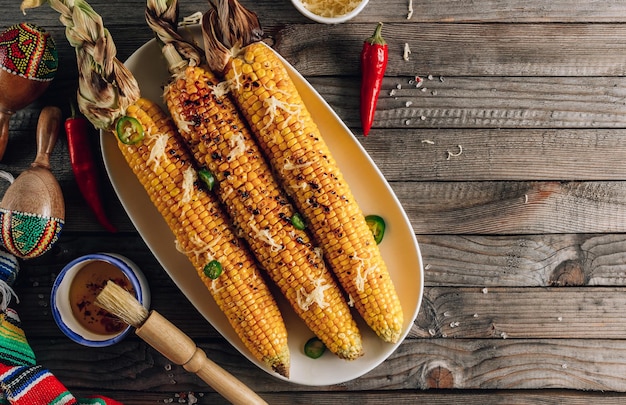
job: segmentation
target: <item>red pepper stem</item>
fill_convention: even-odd
[[[71,114],[69,118],[72,119],[76,118],[76,108],[73,102],[71,100],[70,103],[70,114]]]
[[[373,35],[366,40],[366,41],[372,45],[384,45],[387,43],[386,42],[382,36],[382,31],[383,23],[379,22],[375,30]]]

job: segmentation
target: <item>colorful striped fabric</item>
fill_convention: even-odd
[[[17,313],[8,307],[5,311],[0,310],[0,404],[25,405],[122,405],[121,403],[105,397],[99,396],[76,399],[56,377],[49,371],[36,363],[35,356],[25,336]]]
[[[8,307],[12,298],[19,302],[12,288],[14,282],[19,272],[19,263],[14,255],[0,249],[0,405],[10,404],[15,405],[123,405],[107,397],[98,396],[76,399],[56,377],[49,371],[36,363],[35,355],[27,340],[21,325],[20,319],[16,311]]]
[[[12,367],[0,365],[0,379],[2,382],[1,386],[9,403],[16,405],[53,404],[64,405],[77,404],[77,400],[73,396],[49,371],[40,366],[14,366]]]

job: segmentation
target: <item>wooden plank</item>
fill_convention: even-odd
[[[623,141],[623,130],[619,129],[443,129],[424,129],[372,130],[369,137],[362,137],[359,128],[354,130],[357,138],[389,181],[469,181],[514,180],[620,180],[626,179],[626,145]],[[450,156],[462,150],[461,156]]]
[[[526,1],[522,7],[515,1],[497,1],[487,0],[462,3],[453,0],[412,2],[414,11],[411,20],[407,19],[409,0],[392,0],[384,2],[372,1],[352,22],[366,22],[374,25],[377,21],[402,23],[433,22],[459,23],[475,22],[514,22],[518,23],[541,22],[624,22],[626,7],[622,2],[614,0],[599,2],[581,2],[573,0],[560,0],[547,3],[540,0]],[[250,0],[241,0],[243,4],[258,14],[264,27],[270,27],[287,23],[308,24],[314,24],[296,11],[289,1],[279,2],[265,2]],[[125,0],[123,12],[107,6],[106,0],[92,0],[88,1],[96,11],[102,15],[105,25],[109,26],[126,25],[136,25],[143,22],[143,8],[146,4],[140,0]],[[57,23],[55,13],[47,7],[27,10],[26,19],[33,21],[38,21],[50,24]],[[188,0],[180,3],[180,17],[188,16],[198,11],[205,11],[208,7],[208,2],[200,0]],[[6,14],[5,22],[18,22],[25,18],[19,9],[19,1],[12,6],[2,11]]]
[[[360,389],[366,389],[371,384],[383,384],[387,386],[427,388],[492,389],[544,389],[567,388],[572,389],[622,391],[624,387],[624,374],[626,367],[624,360],[624,341],[618,340],[493,340],[435,339],[406,342],[389,360],[385,367],[380,367],[353,383]],[[390,370],[394,371],[394,375],[389,375]]]
[[[199,342],[199,346],[207,352],[213,360],[232,373],[257,392],[339,392],[380,391],[392,395],[399,390],[439,388],[470,389],[556,389],[561,388],[591,391],[610,391],[623,392],[626,385],[626,342],[622,340],[598,339],[565,339],[561,340],[543,339],[524,340],[508,339],[409,339],[381,365],[358,379],[334,386],[312,387],[288,384],[261,371],[221,342]],[[172,364],[142,342],[127,340],[113,347],[96,351],[61,342],[39,340],[32,343],[40,363],[45,365],[62,381],[70,387],[79,387],[85,391],[97,392],[104,387],[110,390],[134,392],[152,392],[171,393],[173,388],[178,391],[211,392],[204,383],[195,376]],[[39,350],[44,345],[48,345],[47,350]]]
[[[418,235],[418,241],[423,258],[425,268],[425,286],[489,287],[519,287],[626,286],[626,236],[622,234],[553,234],[551,235],[522,235],[500,236],[464,235]]]
[[[538,405],[555,404],[587,405],[591,403],[601,403],[605,405],[617,405],[622,404],[626,397],[619,393],[576,392],[551,390],[546,392],[522,390],[475,391],[463,390],[437,390],[419,391],[409,389],[390,392],[356,392],[298,393],[296,403],[305,404],[348,404],[377,405],[391,402],[398,405],[413,405],[418,404],[441,405],[459,404],[470,405],[511,404],[522,405]],[[294,404],[292,395],[267,393],[262,396],[274,405],[289,405]]]
[[[605,2],[549,1],[527,1],[522,4],[514,1],[484,1],[462,2],[452,0],[434,1],[414,1],[412,3],[414,11],[409,21],[416,22],[452,22],[456,23],[467,22],[565,22],[585,21],[592,22],[622,22],[626,11],[623,3],[614,0]],[[385,22],[402,22],[407,20],[409,0],[392,0],[384,2],[370,2],[356,21],[377,21],[376,17]]]
[[[410,24],[386,24],[385,34],[389,44],[389,62],[386,73],[391,76],[410,76],[416,74],[442,76],[620,76],[626,74],[626,57],[621,51],[626,43],[626,27],[620,24]],[[341,75],[359,75],[359,53],[364,39],[371,35],[371,24],[350,24],[349,29],[342,25],[320,27],[313,37],[307,25],[289,25],[276,38],[276,49],[304,75],[324,76]],[[408,61],[403,59],[405,43],[412,51]],[[330,42],[339,44],[332,47],[326,46]]]
[[[617,131],[612,133],[607,130],[626,128],[626,117],[623,111],[626,103],[626,79],[617,77],[523,77],[463,77],[432,75],[424,75],[413,71],[413,75],[387,76],[380,94],[371,138],[375,139],[385,129],[396,129],[388,134],[394,142],[413,142],[412,149],[427,147],[418,143],[426,139],[435,140],[435,145],[426,151],[437,151],[440,157],[447,158],[446,150],[463,142],[486,151],[496,150],[491,159],[505,158],[516,159],[511,155],[511,148],[545,148],[546,158],[557,152],[548,148],[566,148],[563,152],[586,153],[580,148],[613,147],[621,148]],[[362,134],[359,113],[359,76],[343,77],[309,77],[309,81],[360,139]],[[461,130],[490,128],[484,132],[472,131],[464,135]],[[415,73],[422,79],[421,85],[416,88]],[[568,129],[559,133],[551,132],[546,129]],[[512,137],[511,144],[501,141],[506,137]],[[384,149],[395,152],[393,144]],[[588,129],[588,132],[576,132],[575,129]],[[446,141],[444,150],[437,148]],[[600,154],[591,163],[603,156],[604,150]]]
[[[295,398],[293,394],[284,392],[279,393],[269,392],[264,392],[260,394],[267,402],[274,405],[315,404],[332,404],[377,405],[389,403],[392,396],[393,404],[402,405],[413,405],[418,404],[441,405],[459,404],[470,405],[512,404],[523,405],[569,404],[574,405],[587,405],[591,403],[601,403],[605,405],[622,405],[626,399],[626,395],[621,393],[569,391],[563,390],[551,390],[546,392],[526,390],[510,390],[488,391],[466,390],[441,390],[433,389],[425,391],[410,389],[382,392],[373,391],[355,392],[342,392],[338,391],[318,392],[299,392]],[[158,393],[144,392],[140,399],[126,391],[105,391],[106,395],[124,403],[136,405],[153,405],[157,403],[195,403],[199,405],[225,405],[229,403],[216,393],[200,391],[180,391]],[[85,396],[93,393],[81,389]]]
[[[622,182],[493,182],[393,182],[391,186],[409,217],[416,234],[509,234],[572,233],[613,233],[626,231],[626,192]]]
[[[623,109],[626,99],[626,81],[622,78],[599,77],[582,79],[578,77],[530,77],[526,78],[512,77],[453,77],[438,75],[421,77],[422,85],[417,89],[414,77],[388,77],[377,106],[375,125],[385,128],[491,128],[495,129],[512,128],[622,128],[626,125]],[[338,106],[354,105],[345,101]],[[330,93],[327,98],[334,100],[336,96]],[[581,86],[581,80],[585,81],[585,86]]]
[[[571,288],[512,288],[496,287],[482,288],[452,287],[426,287],[420,313],[412,332],[412,336],[429,337],[445,337],[471,339],[545,338],[550,339],[578,338],[583,339],[626,339],[626,330],[623,309],[626,304],[624,287],[604,288],[597,287]]]

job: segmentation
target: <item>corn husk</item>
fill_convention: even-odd
[[[116,48],[109,32],[104,26],[101,17],[83,0],[24,0],[21,5],[22,12],[48,3],[52,8],[60,13],[60,21],[66,28],[66,36],[68,41],[75,49],[79,74],[77,99],[80,111],[99,129],[112,129],[118,117],[125,113],[127,107],[135,102],[140,96],[139,87],[134,77],[116,56]]]

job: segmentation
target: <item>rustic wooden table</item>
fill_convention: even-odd
[[[258,15],[275,48],[313,84],[355,134],[387,178],[409,216],[422,251],[425,268],[424,297],[419,315],[407,339],[387,361],[358,379],[334,386],[308,387],[283,382],[258,369],[228,344],[200,315],[167,276],[132,225],[113,190],[97,152],[108,213],[121,232],[110,234],[99,226],[80,195],[70,168],[66,140],[61,135],[51,159],[66,199],[67,222],[57,246],[44,257],[22,262],[16,290],[21,302],[16,306],[39,362],[53,372],[76,396],[98,392],[128,404],[180,403],[219,404],[225,401],[196,377],[171,364],[135,336],[107,349],[86,348],[70,342],[56,327],[49,308],[51,284],[62,266],[79,255],[100,251],[118,252],[137,262],[150,279],[154,307],[191,336],[217,362],[273,404],[556,403],[622,403],[626,398],[626,175],[626,27],[626,3],[617,1],[414,1],[411,19],[408,0],[371,1],[362,14],[348,23],[331,27],[310,22],[299,14],[288,1],[243,0]],[[21,14],[18,0],[0,0],[3,28],[25,20],[42,26],[57,40],[61,68],[51,87],[39,100],[12,117],[10,142],[0,169],[19,175],[35,157],[35,124],[42,106],[59,105],[67,116],[76,85],[75,57],[55,12],[46,6]],[[389,43],[390,59],[373,130],[367,138],[362,136],[359,119],[359,54],[363,39],[370,35],[378,21],[384,22],[383,34]],[[103,17],[123,60],[153,36],[144,21],[142,0],[95,0],[90,3]],[[181,0],[181,17],[207,9],[206,1]],[[98,137],[94,130],[93,151],[99,152]],[[417,75],[424,81],[419,89],[412,83]]]

